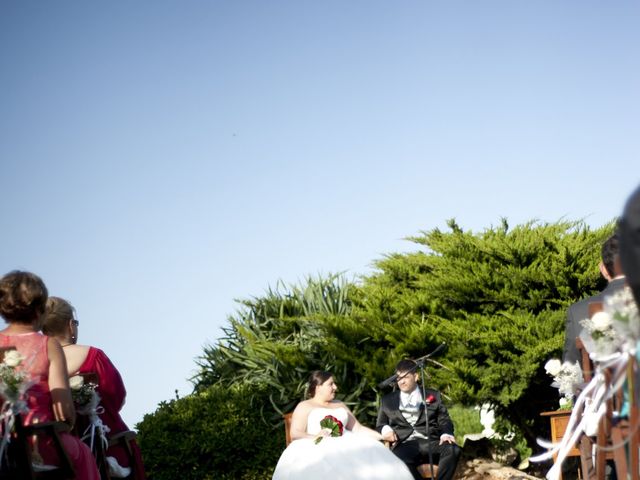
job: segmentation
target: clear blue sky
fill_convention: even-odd
[[[106,2],[5,0],[0,3],[0,220],[0,274],[19,267],[41,274],[52,294],[67,298],[78,308],[81,341],[104,349],[123,374],[129,394],[123,417],[132,426],[164,400],[191,392],[188,379],[205,344],[218,339],[237,298],[259,295],[279,279],[292,284],[308,274],[345,271],[354,276],[371,271],[372,262],[387,253],[415,248],[402,238],[443,224],[454,216],[465,229],[481,230],[507,217],[512,225],[534,218],[549,221],[584,218],[597,227],[620,213],[625,198],[640,181],[640,28],[640,4],[635,1],[335,1],[118,1]]]

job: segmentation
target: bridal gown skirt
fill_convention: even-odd
[[[302,439],[293,441],[282,454],[274,472],[272,480],[414,480],[405,464],[381,443],[365,435],[359,435],[346,431],[342,437],[325,437],[320,443],[315,444],[313,439]]]

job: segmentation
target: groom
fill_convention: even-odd
[[[426,399],[423,403],[422,391],[418,384],[419,376],[416,363],[411,360],[402,360],[396,365],[397,384],[399,389],[383,397],[378,414],[376,427],[386,441],[392,442],[392,451],[406,463],[416,480],[422,479],[417,469],[418,465],[429,462],[429,448],[434,464],[438,465],[437,480],[450,480],[454,474],[461,450],[455,443],[453,424],[445,407],[442,403],[440,393],[432,389],[425,389]],[[428,411],[423,408],[426,402]],[[428,429],[426,428],[428,416]]]

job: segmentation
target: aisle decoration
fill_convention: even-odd
[[[108,426],[104,425],[98,414],[104,413],[104,409],[100,404],[100,395],[96,392],[97,386],[95,383],[85,382],[83,377],[79,375],[75,375],[70,378],[70,384],[72,397],[78,414],[87,416],[89,420],[89,424],[81,435],[83,441],[89,438],[89,445],[93,452],[95,439],[97,434],[105,449],[108,447],[108,440],[106,435],[110,430]]]
[[[628,389],[627,403],[637,404],[638,346],[640,342],[640,316],[630,289],[626,286],[623,290],[605,298],[603,304],[603,311],[596,313],[589,319],[584,319],[581,323],[584,329],[580,336],[594,364],[595,370],[592,380],[584,386],[577,398],[562,441],[556,444],[541,440],[537,442],[549,450],[545,453],[531,458],[534,462],[549,460],[557,455],[553,466],[545,476],[550,480],[560,479],[562,463],[583,432],[591,437],[597,434],[600,420],[606,411],[606,404],[626,382]],[[610,383],[606,383],[605,370],[611,371]]]
[[[29,411],[25,398],[26,391],[34,384],[19,367],[25,359],[17,350],[10,350],[5,353],[3,361],[0,364],[0,396],[4,401],[0,410],[0,422],[2,423],[3,433],[0,443],[0,459],[4,458],[6,448],[10,442],[10,436],[14,429],[16,419],[16,415],[26,413]]]

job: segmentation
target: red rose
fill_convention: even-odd
[[[425,401],[427,403],[425,404],[430,404],[434,402],[435,402],[436,399],[434,395],[433,394],[429,394]]]
[[[344,429],[343,423],[335,417],[331,415],[326,415],[320,422],[320,426],[323,428],[327,428],[331,430],[330,437],[337,437],[342,436]],[[315,441],[316,444],[320,442],[323,437],[318,437]]]

